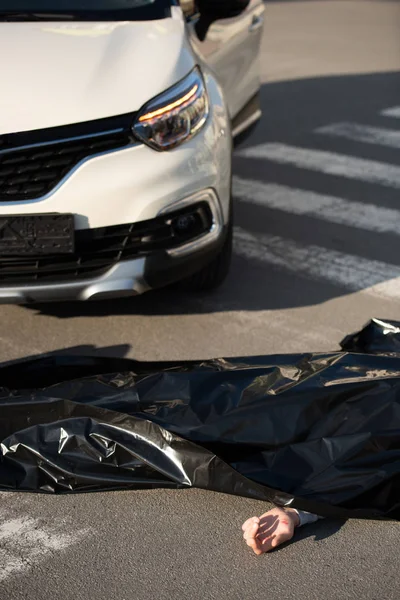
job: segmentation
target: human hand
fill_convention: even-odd
[[[297,513],[292,509],[275,508],[263,514],[261,517],[253,517],[247,520],[242,526],[243,536],[248,546],[252,548],[257,555],[267,552],[292,539],[294,535],[294,530],[299,524],[299,518]]]

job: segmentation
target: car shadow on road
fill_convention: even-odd
[[[283,269],[264,257],[262,247],[252,258],[244,257],[238,238],[235,244],[234,257],[230,275],[221,289],[209,294],[183,294],[171,288],[149,293],[142,297],[86,303],[57,303],[27,306],[36,312],[60,318],[139,314],[150,315],[205,314],[215,312],[238,310],[248,311],[282,309],[313,305],[368,287],[373,283],[381,283],[387,279],[387,272],[378,270],[380,265],[400,266],[400,236],[393,233],[347,225],[318,218],[312,214],[305,215],[254,204],[234,195],[237,226],[253,235],[267,234],[307,249],[312,245],[314,258],[319,248],[330,256],[338,252],[351,257],[357,266],[357,260],[378,261],[374,274],[360,275],[345,288],[338,283],[344,277],[330,278],[323,273],[324,252],[318,257],[320,268],[317,276],[304,273],[300,276],[296,256],[292,265],[285,256],[286,265]],[[396,166],[398,149],[315,134],[315,129],[335,122],[355,122],[379,127],[398,128],[398,119],[383,118],[380,111],[399,104],[400,76],[399,71],[373,74],[343,75],[267,83],[261,89],[263,119],[244,147],[270,142],[333,152],[381,162]],[[277,162],[245,158],[238,151],[234,158],[234,174],[242,179],[255,180],[341,198],[348,202],[355,202],[398,210],[398,189],[365,181],[324,173]],[[346,262],[335,267],[337,271],[348,269]],[[275,263],[282,262],[279,255]]]

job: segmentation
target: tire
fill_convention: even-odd
[[[233,237],[233,221],[231,217],[229,225],[226,239],[222,248],[216,257],[200,271],[183,280],[178,284],[180,289],[185,292],[206,292],[215,290],[224,282],[229,273],[232,255]]]

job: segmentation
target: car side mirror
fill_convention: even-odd
[[[197,4],[200,17],[195,27],[197,35],[200,41],[204,41],[209,28],[213,22],[222,19],[231,18],[240,15],[247,7],[250,4],[251,0],[198,0]]]

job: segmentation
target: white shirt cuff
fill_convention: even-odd
[[[307,512],[295,509],[294,509],[297,514],[298,514],[299,518],[299,527],[308,524],[316,522],[318,520],[324,518],[317,515]]]

